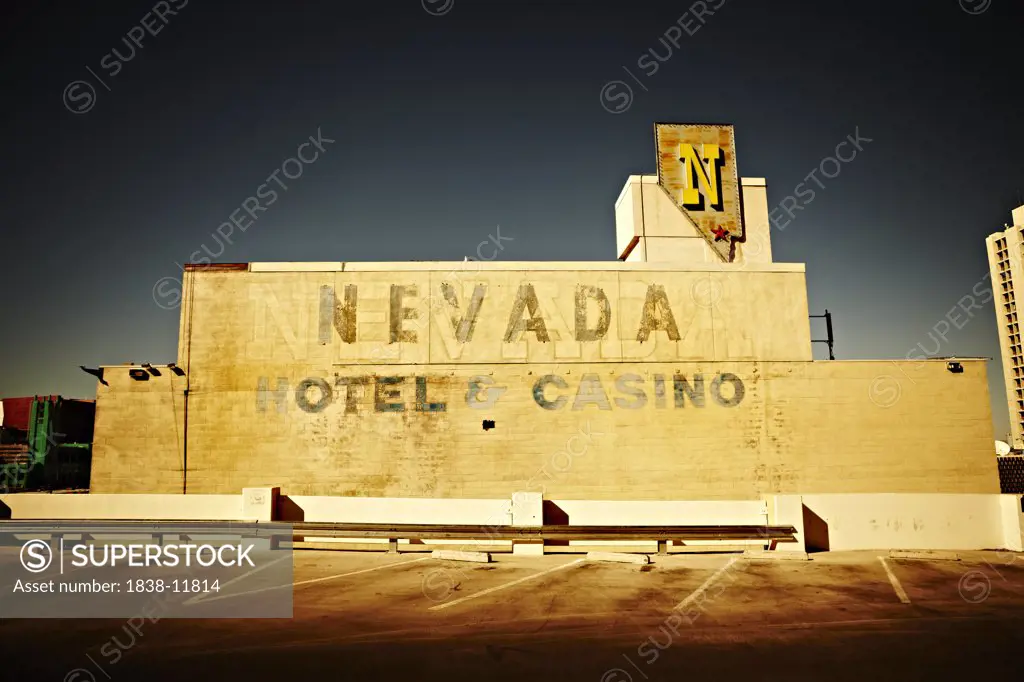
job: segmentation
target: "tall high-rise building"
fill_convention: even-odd
[[[995,306],[1010,424],[1012,445],[1017,450],[1024,450],[1024,353],[1016,303],[1016,290],[1020,287],[1021,296],[1024,296],[1024,219],[1024,205],[1012,211],[1013,225],[991,235],[986,240],[992,282],[993,300]]]

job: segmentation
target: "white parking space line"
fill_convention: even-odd
[[[911,602],[900,582],[895,575],[884,557],[878,557],[900,601],[906,604],[910,604]]]
[[[183,601],[182,605],[190,605],[240,596],[250,594],[280,589],[287,587],[283,585],[281,586],[273,586],[265,588],[227,595],[208,596],[207,593],[199,593],[192,597]],[[261,565],[234,578],[224,583],[219,589],[223,589],[248,577],[284,560],[289,560],[292,558],[289,553],[277,559]]]
[[[701,595],[731,567],[739,560],[739,557],[732,557],[726,564],[721,567],[713,574],[693,592],[677,605],[672,610],[679,610],[687,606]]]
[[[294,582],[290,585],[278,585],[241,592],[224,595],[208,596],[201,594],[186,600],[183,604],[188,605],[198,603],[203,603],[253,594],[277,590],[346,577],[414,563],[431,559],[431,555],[406,561],[395,562],[349,572]],[[221,589],[239,581],[281,560],[282,559],[266,564],[233,579],[224,584]]]
[[[434,611],[447,608],[508,588],[553,572],[568,568],[585,562],[587,558],[582,558],[577,560],[562,564],[540,572],[526,576],[510,582],[490,588],[468,595],[459,599],[430,607],[428,610]]]

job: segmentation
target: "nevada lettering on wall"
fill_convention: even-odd
[[[444,375],[413,376],[347,375],[336,373],[332,379],[314,376],[305,378],[293,385],[283,376],[272,382],[269,377],[258,377],[256,389],[256,407],[259,412],[273,411],[284,414],[293,403],[303,412],[317,414],[338,403],[343,416],[367,413],[400,413],[409,412],[433,414],[447,412],[450,398],[442,397],[444,393],[457,393],[469,409],[492,409],[504,399],[522,400],[524,396],[507,395],[510,387],[498,384],[491,376],[474,376],[467,379],[457,379]],[[709,404],[729,408],[738,406],[747,394],[744,382],[736,374],[724,372],[712,376],[655,373],[648,378],[636,373],[623,373],[606,382],[596,373],[585,373],[578,379],[557,374],[545,374],[534,380],[529,394],[536,406],[547,411],[569,410],[573,411],[626,409],[635,410],[650,406],[659,409],[705,408]]]
[[[344,285],[340,296],[335,287],[325,285],[320,287],[318,332],[320,344],[326,345],[337,339],[346,344],[355,344],[361,339],[358,330],[359,284]],[[442,283],[436,296],[428,297],[427,312],[446,313],[455,339],[460,344],[472,343],[478,319],[485,305],[488,288],[487,284],[476,284],[470,297],[460,298],[452,284]],[[572,332],[574,340],[582,343],[597,342],[607,337],[612,321],[612,302],[600,287],[580,284],[575,289]],[[534,285],[526,283],[519,286],[505,324],[503,338],[504,343],[516,343],[529,336],[542,344],[552,342],[552,337]],[[387,339],[378,339],[389,344],[419,343],[421,339],[417,328],[422,328],[419,308],[407,304],[422,298],[418,286],[391,284],[390,289]],[[672,341],[679,341],[681,337],[678,323],[663,285],[653,284],[647,286],[638,326],[628,336],[643,344],[659,331]]]

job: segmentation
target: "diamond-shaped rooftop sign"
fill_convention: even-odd
[[[734,127],[726,124],[680,124],[656,123],[655,130],[658,159],[658,180],[661,187],[690,220],[716,253],[727,263],[733,259],[733,242],[743,238],[743,224],[740,189],[735,153]]]

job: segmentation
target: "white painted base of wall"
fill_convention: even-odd
[[[78,519],[101,520],[167,520],[206,521],[229,520],[234,521],[257,520],[243,516],[243,498],[242,494],[232,495],[119,494],[73,494],[15,493],[0,496],[0,512],[6,514],[4,506],[8,507],[11,519]]]
[[[900,549],[907,550],[974,550],[997,549],[1022,550],[1021,495],[973,494],[829,494],[824,495],[780,496],[800,499],[804,511],[803,526],[806,547],[810,550]]]
[[[796,528],[797,543],[776,543],[774,551],[870,550],[997,550],[1024,551],[1024,516],[1019,495],[951,494],[810,494],[806,495],[770,495],[755,501],[601,501],[551,500],[571,525],[791,525]],[[516,518],[524,525],[535,525],[542,512],[540,497],[520,495],[512,499],[349,498],[335,497],[281,496],[275,513],[275,520],[412,524],[460,524],[488,526],[511,526]],[[24,493],[0,495],[0,513],[14,519],[255,521],[266,520],[266,510],[255,504],[250,491],[245,495],[36,494]],[[442,546],[511,545],[483,537],[474,540],[424,541],[424,545]],[[657,549],[653,542],[579,542],[575,546],[619,546],[646,552]],[[543,555],[543,543],[515,542],[513,554]],[[701,541],[686,546],[737,545],[736,541],[721,543]],[[387,545],[387,541],[360,540],[361,545]],[[343,539],[323,538],[317,541],[343,543]]]

